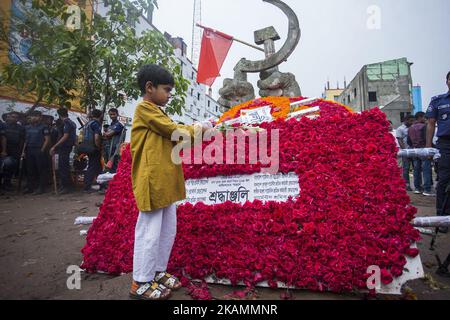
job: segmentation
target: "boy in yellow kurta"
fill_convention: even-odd
[[[133,263],[133,281],[130,293],[131,298],[146,300],[158,300],[170,298],[171,290],[177,290],[182,286],[179,280],[166,272],[167,266],[176,234],[176,209],[175,202],[186,199],[185,182],[181,165],[174,164],[171,157],[173,148],[176,144],[171,138],[173,133],[178,130],[189,133],[192,138],[208,129],[208,126],[199,124],[194,126],[178,125],[170,119],[160,107],[165,106],[169,101],[174,84],[174,77],[166,70],[156,65],[146,65],[138,72],[138,82],[143,95],[143,101],[137,105],[134,117],[131,138],[133,192],[140,212],[136,226]]]

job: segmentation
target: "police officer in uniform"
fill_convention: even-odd
[[[4,160],[6,157],[6,143],[7,143],[5,135],[5,125],[1,119],[0,122],[0,179],[2,178],[4,165]],[[0,182],[0,192],[2,187],[2,186]]]
[[[115,108],[111,108],[108,113],[109,116],[112,121],[110,126],[109,126],[108,130],[104,135],[104,137],[107,141],[106,145],[109,147],[107,151],[106,149],[104,153],[108,155],[105,159],[106,162],[110,160],[114,155],[116,151],[120,146],[122,134],[124,127],[118,120],[118,110]],[[118,158],[115,158],[113,166],[110,173],[115,173],[117,169],[118,162]]]
[[[5,129],[6,125],[5,124],[1,119],[0,121],[0,156],[6,153],[6,144]]]
[[[88,155],[89,161],[88,167],[84,177],[84,191],[89,193],[94,191],[92,189],[92,185],[96,176],[100,174],[102,170],[101,160],[102,142],[102,133],[101,131],[102,127],[101,122],[102,124],[103,113],[99,110],[93,110],[90,115],[90,120],[84,128],[83,133],[83,142],[88,142],[92,144],[95,148],[94,152]]]
[[[6,144],[5,129],[5,125],[1,119],[0,122],[0,151],[3,155],[4,152],[6,152]]]
[[[63,128],[62,133],[57,142],[50,150],[50,155],[53,156],[58,152],[58,170],[61,181],[62,187],[58,194],[66,194],[72,192],[74,188],[72,178],[71,180],[70,165],[70,155],[75,144],[76,140],[76,125],[73,121],[69,119],[68,110],[64,108],[60,108],[57,112],[62,123]]]
[[[27,172],[27,188],[24,193],[34,193],[35,195],[39,195],[45,193],[46,185],[48,181],[48,175],[47,150],[50,144],[50,132],[47,125],[42,123],[42,113],[38,111],[33,111],[30,115],[30,124],[26,126],[26,132],[25,151],[24,156],[26,160]],[[36,186],[38,188],[35,193]]]
[[[19,113],[15,112],[11,112],[6,115],[6,123],[4,131],[4,136],[6,139],[6,149],[2,152],[1,156],[3,161],[3,186],[6,191],[12,191],[12,187],[11,180],[14,175],[17,171],[21,156],[25,139],[25,128],[18,123],[19,119]]]
[[[437,147],[440,151],[441,157],[439,160],[439,170],[438,175],[439,181],[437,189],[437,214],[440,216],[445,216],[450,215],[450,208],[445,208],[442,210],[445,198],[445,191],[450,182],[450,71],[446,78],[447,84],[449,91],[445,94],[437,96],[432,98],[430,105],[427,111],[428,124],[427,137],[427,147],[431,148],[436,125],[437,123],[438,129],[437,134],[438,140]],[[441,232],[446,233],[448,232],[448,228],[440,228]]]

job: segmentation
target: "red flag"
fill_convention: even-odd
[[[224,62],[229,51],[233,41],[233,37],[206,27],[203,34],[201,51],[199,61],[197,80],[198,83],[202,83],[208,86],[211,86],[219,75]]]

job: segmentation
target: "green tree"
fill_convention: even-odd
[[[168,108],[169,113],[181,113],[185,103],[186,92],[189,82],[183,78],[181,68],[174,55],[172,46],[158,31],[150,30],[136,31],[136,27],[151,5],[158,6],[155,0],[130,0],[104,0],[107,10],[103,15],[96,13],[88,17],[83,9],[78,17],[69,12],[64,0],[40,1],[32,1],[32,10],[28,10],[26,20],[18,26],[22,30],[26,30],[32,34],[32,43],[29,53],[32,61],[6,65],[1,71],[1,82],[15,87],[22,93],[36,92],[36,105],[42,102],[68,106],[75,97],[79,98],[82,106],[88,110],[100,108],[106,111],[110,106],[119,107],[124,105],[127,99],[139,99],[140,91],[136,83],[135,75],[140,66],[149,63],[157,63],[167,68],[174,74],[175,80],[174,96]],[[8,31],[2,21],[1,41],[8,41]],[[75,29],[66,27],[69,20],[75,22]]]
[[[18,56],[17,47],[8,33],[15,33],[28,34],[32,42],[26,58],[16,59],[15,63],[4,65],[1,71],[1,84],[13,86],[22,94],[35,93],[36,97],[35,105],[32,109],[42,102],[54,104],[70,106],[70,100],[75,98],[74,93],[80,85],[75,79],[79,79],[79,72],[75,66],[85,64],[90,55],[86,39],[88,31],[84,28],[71,33],[62,22],[67,18],[66,7],[62,4],[53,1],[45,2],[46,6],[33,2],[33,9],[25,11],[26,15],[24,19],[19,20],[15,17],[11,17],[11,29],[7,29],[8,21],[5,20],[8,15],[1,13],[1,35],[2,47],[10,49],[10,56]],[[80,18],[85,20],[86,16],[83,12]],[[21,1],[24,5],[28,1]]]

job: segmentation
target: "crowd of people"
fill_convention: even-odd
[[[401,161],[403,170],[403,177],[406,183],[406,187],[407,191],[412,191],[416,194],[423,194],[424,196],[435,197],[433,178],[433,166],[437,174],[438,170],[438,163],[430,159],[426,159],[402,157]],[[395,132],[398,143],[400,149],[421,149],[426,147],[427,124],[428,120],[424,112],[418,112],[415,116],[411,115],[407,116],[402,124]],[[411,187],[410,173],[413,169],[413,180],[414,190]],[[435,147],[436,139],[435,137],[433,146]]]
[[[439,149],[440,155],[438,166],[438,179],[436,208],[438,216],[446,216],[450,215],[450,207],[449,203],[450,189],[450,72],[448,72],[446,78],[446,82],[448,89],[447,93],[433,97],[426,114],[428,121],[426,141],[426,147],[429,148],[433,146],[433,137],[437,126],[436,137],[437,137],[436,146]],[[448,227],[441,228],[441,232],[448,232]]]
[[[87,192],[97,192],[92,187],[96,177],[103,172],[115,173],[119,159],[120,144],[125,140],[126,129],[118,120],[118,110],[114,108],[110,109],[108,113],[112,123],[102,131],[103,113],[99,110],[92,110],[89,115],[89,122],[85,124],[78,130],[76,124],[70,119],[68,110],[64,108],[57,109],[58,118],[56,122],[53,117],[44,115],[39,111],[32,111],[28,113],[11,112],[3,114],[0,124],[0,192],[18,191],[27,194],[39,195],[50,191],[49,185],[53,184],[58,194],[66,194],[76,191],[75,163],[81,163],[85,160],[87,168],[81,167],[82,172],[85,168],[83,190]],[[18,177],[18,185],[14,188],[12,181],[14,177]],[[27,185],[23,191],[21,187],[23,179]]]
[[[447,93],[433,97],[428,108],[426,113],[419,112],[414,116],[407,116],[403,124],[396,130],[395,135],[398,140],[399,148],[406,149],[437,148],[441,156],[435,161],[431,157],[427,159],[411,159],[406,157],[402,158],[403,176],[406,183],[406,189],[411,192],[410,171],[413,167],[414,189],[414,193],[429,196],[436,197],[436,207],[437,215],[442,216],[446,216],[450,215],[450,203],[449,199],[450,193],[450,71],[446,77],[446,82],[448,89]],[[434,166],[436,173],[436,192],[433,191],[433,180],[432,167]],[[449,229],[446,227],[441,227],[440,232],[447,233]]]

